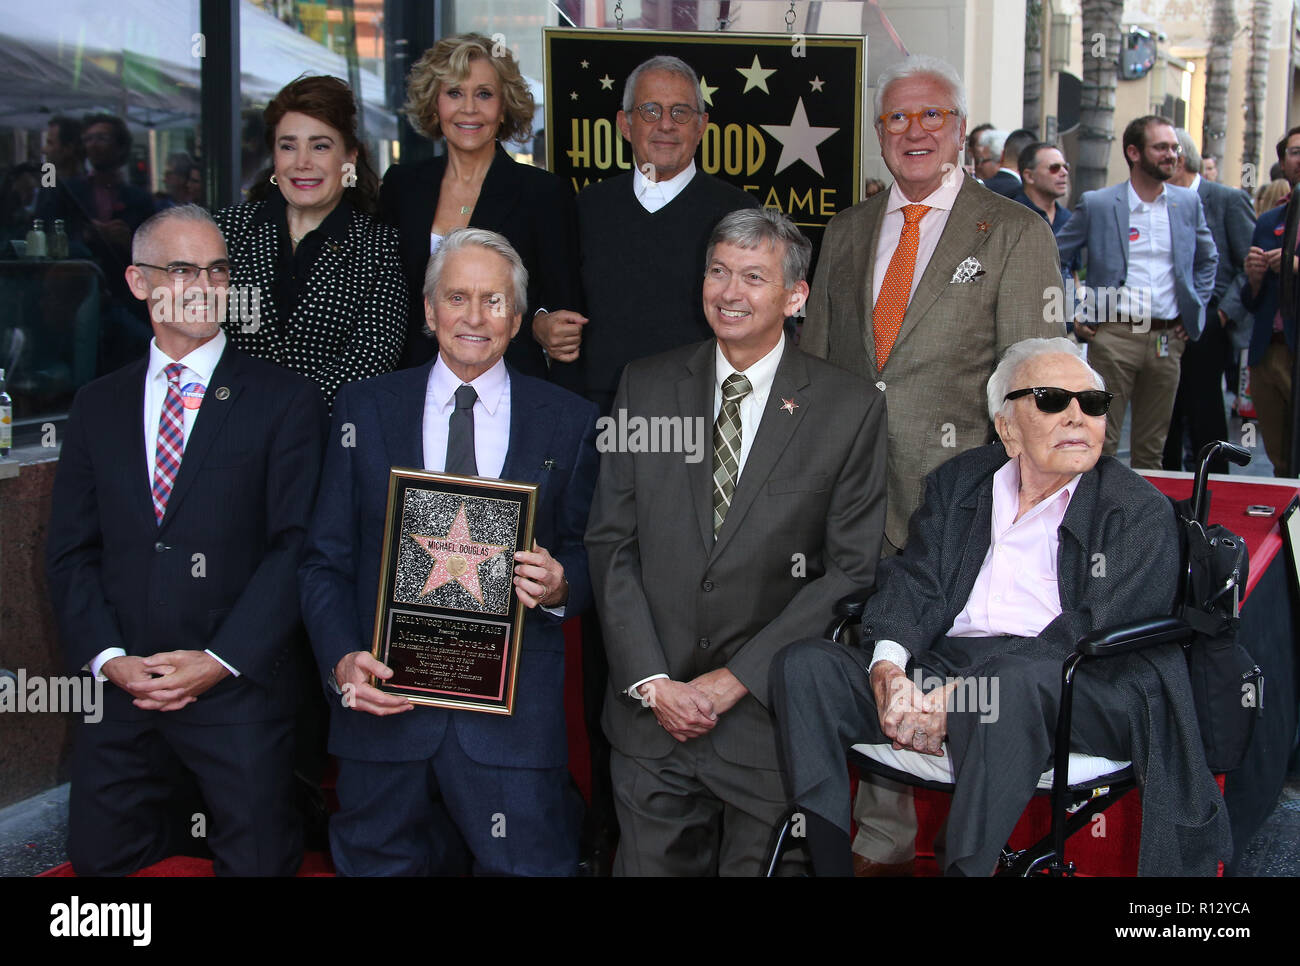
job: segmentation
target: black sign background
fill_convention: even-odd
[[[640,31],[547,29],[543,32],[546,55],[546,118],[548,167],[579,190],[587,184],[632,169],[632,149],[618,132],[616,120],[627,76],[641,62],[660,53],[677,56],[691,65],[700,77],[710,118],[695,161],[702,169],[754,195],[762,205],[788,213],[818,249],[825,226],[832,216],[859,200],[864,45],[862,38],[771,34],[680,34]]]

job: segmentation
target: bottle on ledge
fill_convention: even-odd
[[[26,236],[26,248],[25,257],[29,259],[42,258],[46,256],[46,238],[43,219],[34,219],[32,226]]]
[[[6,390],[6,374],[4,369],[0,369],[0,459],[7,458],[12,446],[12,400]]]

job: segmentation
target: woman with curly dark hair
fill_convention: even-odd
[[[302,76],[285,86],[264,110],[266,137],[273,159],[249,191],[249,202],[220,210],[214,215],[225,236],[232,268],[232,296],[226,331],[237,348],[300,373],[316,382],[329,405],[341,385],[393,370],[401,350],[406,328],[406,301],[396,231],[375,219],[379,182],[356,132],[357,106],[349,86],[331,76]]]
[[[441,39],[416,62],[408,77],[406,113],[414,127],[432,140],[445,139],[447,154],[427,161],[394,165],[386,172],[381,192],[381,217],[399,230],[409,301],[409,329],[401,366],[416,366],[431,359],[437,348],[426,331],[422,289],[427,260],[447,233],[469,225],[503,233],[520,255],[528,272],[528,303],[521,328],[506,352],[505,360],[523,372],[573,387],[583,316],[575,311],[581,299],[575,206],[570,188],[558,176],[512,160],[498,142],[524,139],[530,135],[535,103],[511,53],[480,34],[465,34]]]

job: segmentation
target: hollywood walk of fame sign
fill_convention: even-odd
[[[763,205],[789,214],[818,249],[828,220],[860,199],[865,53],[863,38],[788,34],[674,33],[549,28],[544,31],[548,167],[579,190],[587,184],[632,170],[632,148],[620,135],[616,121],[627,77],[639,63],[658,54],[676,55],[696,69],[709,118],[695,161],[701,169],[750,193]]]
[[[391,470],[372,654],[395,672],[387,682],[372,678],[372,685],[424,705],[508,714],[513,711],[525,609],[513,591],[514,552],[532,548],[536,485],[395,468]]]

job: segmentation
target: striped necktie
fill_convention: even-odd
[[[724,380],[722,387],[722,404],[715,424],[713,436],[714,449],[713,462],[713,527],[716,538],[730,505],[739,473],[739,466],[742,443],[742,424],[740,414],[740,401],[753,390],[746,376],[739,373],[733,373]]]

